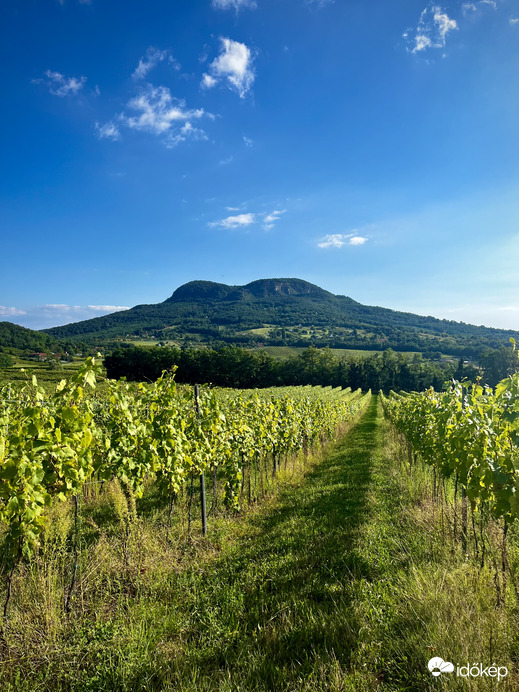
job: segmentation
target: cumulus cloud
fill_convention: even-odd
[[[95,130],[97,135],[99,139],[109,139],[114,141],[120,139],[120,132],[118,126],[112,120],[102,125],[97,122],[95,124]]]
[[[509,20],[510,25],[513,26],[517,24],[519,24],[519,18],[513,17],[512,16]]]
[[[255,222],[256,216],[254,213],[244,213],[238,215],[230,216],[217,222],[213,222],[209,223],[210,226],[215,227],[219,227],[225,229],[229,229],[242,228],[250,225]]]
[[[41,78],[32,80],[33,83],[38,84],[44,84],[49,90],[51,94],[60,97],[64,97],[71,94],[76,95],[80,92],[87,80],[86,76],[82,76],[78,78],[74,77],[67,77],[61,73],[49,70],[46,70],[45,74],[45,78]]]
[[[176,69],[180,69],[180,65],[172,56],[168,50],[160,50],[151,46],[147,50],[146,55],[140,58],[138,65],[131,77],[136,80],[144,79],[160,62],[166,61]]]
[[[233,9],[237,12],[242,8],[247,8],[254,9],[258,6],[255,0],[212,0],[212,7],[216,9],[220,9],[224,10]]]
[[[202,88],[204,88],[208,89],[214,87],[217,83],[217,79],[208,74],[204,74],[202,80],[201,84]]]
[[[274,226],[274,225],[279,219],[282,214],[286,213],[286,210],[275,210],[264,217],[263,222],[263,228],[266,230],[271,230]]]
[[[204,109],[188,110],[184,100],[173,98],[168,88],[163,86],[155,87],[148,85],[138,96],[131,99],[128,103],[128,107],[138,113],[136,116],[122,116],[125,123],[130,128],[157,134],[165,133],[181,121],[188,122],[192,120],[201,118],[204,114]]]
[[[209,72],[203,75],[201,84],[202,88],[208,89],[213,87],[223,79],[227,84],[232,90],[236,90],[242,99],[251,88],[254,81],[254,73],[252,65],[252,57],[250,49],[244,44],[227,38],[220,38],[221,46],[221,50],[220,55],[209,65]]]
[[[407,31],[402,35],[407,41],[410,47],[407,48],[408,52],[415,54],[420,53],[430,48],[441,48],[445,47],[447,36],[450,32],[458,29],[457,22],[449,17],[445,11],[438,5],[431,5],[423,10],[416,29]]]
[[[318,247],[323,248],[340,248],[346,245],[357,246],[362,245],[367,242],[367,238],[362,236],[357,235],[357,232],[347,234],[329,234],[323,237],[317,244]]]
[[[168,88],[163,86],[155,87],[150,84],[146,84],[137,96],[133,97],[127,104],[127,109],[136,113],[135,115],[124,112],[117,117],[119,123],[133,130],[150,133],[162,137],[164,143],[167,148],[172,148],[188,140],[207,140],[207,135],[203,129],[195,127],[192,121],[198,120],[204,116],[212,117],[210,113],[205,112],[204,109],[188,109],[184,100],[174,98]],[[108,138],[117,139],[119,134],[118,126],[112,121],[103,126],[98,127],[98,136]]]

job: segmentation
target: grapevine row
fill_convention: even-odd
[[[332,436],[341,422],[351,419],[367,400],[360,392],[315,391],[321,388],[240,392],[202,388],[195,408],[192,388],[177,386],[172,373],[165,373],[157,382],[139,385],[109,381],[103,396],[95,396],[96,376],[100,366],[90,357],[74,377],[60,383],[52,394],[46,393],[35,380],[12,400],[6,391],[0,393],[0,521],[8,528],[7,543],[13,560],[30,556],[38,549],[50,506],[79,495],[86,483],[117,478],[138,497],[149,479],[155,479],[165,496],[174,497],[186,481],[209,470],[225,479],[224,500],[228,507],[238,509],[245,473],[264,469],[267,456],[271,459],[269,473],[275,475],[283,456],[308,449],[319,439]]]
[[[436,469],[445,478],[454,477],[466,495],[474,511],[485,512],[497,519],[502,517],[507,524],[519,517],[519,373],[501,381],[493,391],[490,387],[454,382],[448,391],[438,392],[430,389],[423,393],[395,394],[381,398],[385,411],[395,427],[405,437],[410,450]]]

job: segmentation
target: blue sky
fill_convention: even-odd
[[[96,316],[121,307],[164,301],[181,284],[197,278],[237,284],[268,277],[299,277],[364,303],[496,327],[519,328],[519,0],[430,3],[420,0],[328,0],[18,0],[3,7],[0,34],[3,104],[0,114],[1,179],[0,192],[0,318],[38,329]]]

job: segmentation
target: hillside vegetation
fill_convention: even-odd
[[[232,286],[206,281],[192,281],[178,288],[170,298],[159,304],[139,305],[125,311],[46,330],[53,338],[83,340],[98,344],[113,340],[142,337],[188,345],[202,344],[215,346],[230,343],[247,347],[270,346],[323,346],[369,350],[383,350],[389,347],[399,351],[438,352],[458,356],[476,357],[485,347],[497,348],[506,344],[514,332],[470,325],[464,323],[420,316],[379,307],[365,306],[346,296],[335,295],[301,279],[263,279],[241,286]]]

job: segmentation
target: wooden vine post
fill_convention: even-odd
[[[204,536],[207,534],[206,501],[205,486],[205,473],[202,469],[200,476],[200,486],[201,508],[202,528],[202,532]],[[200,418],[199,393],[199,385],[195,385],[194,391],[195,399],[195,409],[197,417]]]
[[[461,514],[462,512],[461,521],[461,535],[462,549],[463,553],[467,553],[467,508],[468,510],[467,504],[466,487],[465,483],[462,483],[462,495]],[[466,409],[465,408],[465,401],[463,389],[463,385],[462,384],[461,393],[461,400],[462,410]]]

